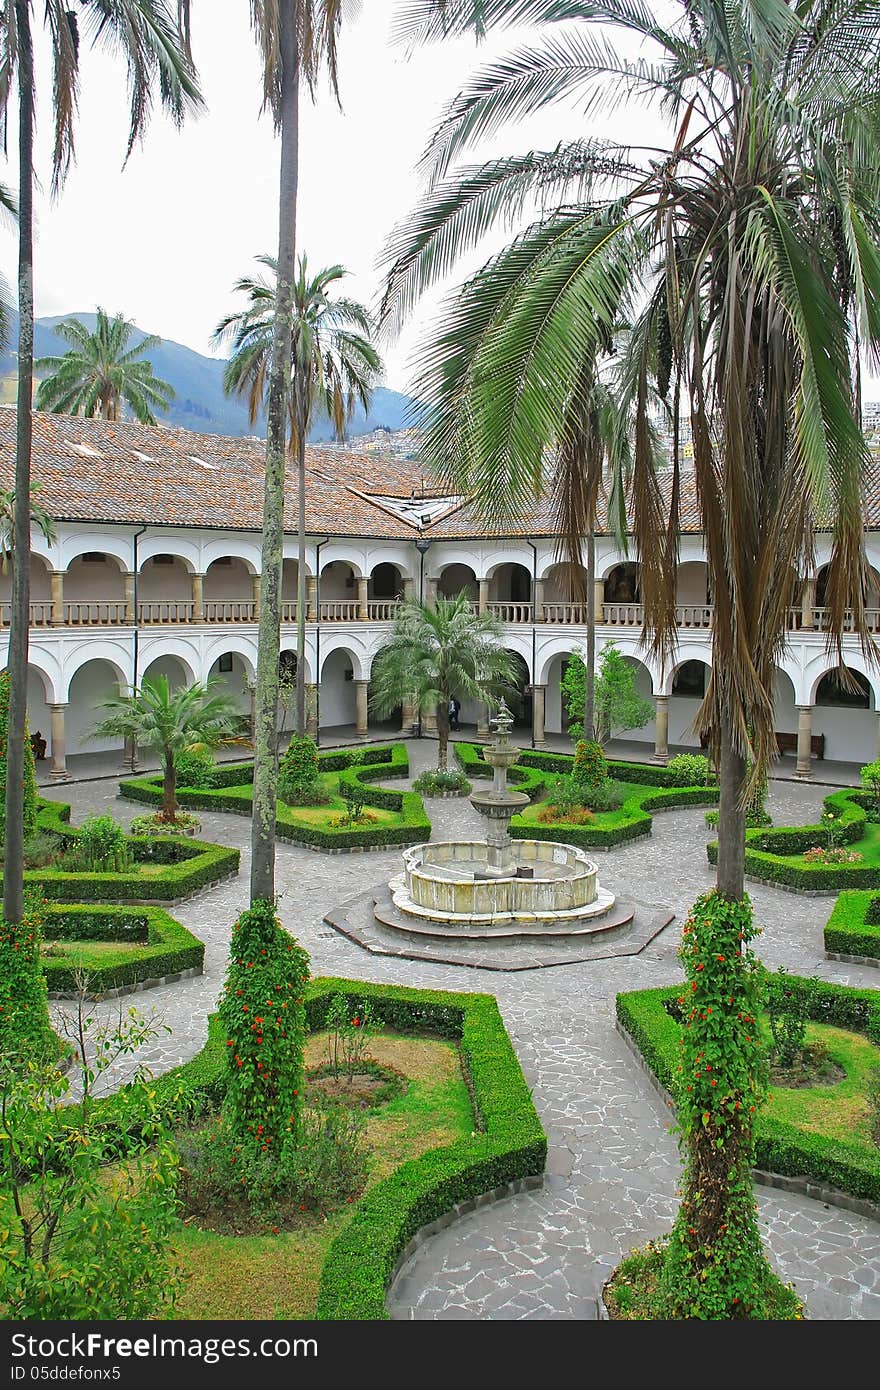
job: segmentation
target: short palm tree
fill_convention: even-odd
[[[146,678],[139,689],[101,701],[99,707],[108,712],[89,734],[91,738],[119,737],[132,740],[134,745],[154,750],[161,756],[163,767],[163,796],[161,817],[172,824],[177,817],[176,782],[176,759],[184,752],[214,748],[233,730],[239,711],[235,699],[223,688],[224,683],[216,678],[172,691],[167,675],[159,675],[154,679]]]
[[[6,851],[3,896],[3,918],[11,924],[21,922],[23,898],[22,798],[27,687],[30,569],[29,560],[32,433],[34,313],[33,241],[34,133],[37,92],[44,87],[43,73],[37,76],[34,47],[34,6],[31,0],[0,0],[0,123],[4,126],[16,92],[18,121],[18,372],[14,493],[21,501],[15,512],[15,548],[21,560],[13,576],[8,659],[11,680],[6,792]],[[45,51],[51,71],[51,96],[46,99],[54,121],[51,167],[52,192],[59,193],[72,162],[80,81],[80,61],[87,44],[105,49],[126,68],[130,107],[126,155],[146,132],[156,99],[176,123],[203,104],[180,25],[186,9],[179,0],[175,13],[167,0],[47,0],[37,8],[47,31]]]
[[[15,495],[13,490],[6,491],[0,490],[0,572],[5,573],[12,557],[15,531]],[[49,544],[55,540],[55,522],[36,499],[35,495],[39,490],[39,484],[32,484],[31,491],[30,518],[32,526],[36,526]]]
[[[450,730],[449,705],[453,697],[489,703],[515,689],[515,667],[512,655],[503,648],[504,627],[493,613],[476,614],[466,595],[448,599],[438,596],[435,608],[415,600],[404,601],[398,609],[391,636],[375,656],[371,674],[371,704],[378,717],[386,717],[404,702],[423,713],[436,713],[438,736],[438,768],[445,771]]]
[[[45,375],[38,388],[35,403],[38,410],[91,417],[98,415],[109,422],[119,421],[122,404],[128,406],[141,424],[156,425],[154,410],[166,410],[175,396],[174,387],[156,376],[146,354],[161,345],[161,338],[148,335],[134,345],[129,345],[136,326],[119,314],[111,319],[100,306],[93,332],[80,319],[70,318],[57,325],[54,332],[71,347],[63,355],[41,358],[35,362],[35,371]]]
[[[291,380],[288,401],[289,446],[296,459],[298,483],[298,538],[296,732],[305,733],[305,600],[306,590],[305,451],[307,438],[315,418],[328,418],[336,438],[341,441],[358,402],[368,410],[372,389],[381,368],[381,360],[370,339],[373,329],[368,311],[361,304],[331,292],[347,273],[338,264],[310,275],[306,255],[299,258],[293,290]],[[257,260],[271,272],[271,279],[244,277],[234,287],[247,297],[247,307],[223,318],[215,331],[215,342],[232,341],[232,354],[224,375],[225,392],[246,397],[251,424],[255,423],[266,400],[273,346],[277,272],[275,258],[265,254]]]

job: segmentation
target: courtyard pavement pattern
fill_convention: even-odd
[[[619,895],[668,905],[678,917],[638,956],[510,974],[371,955],[323,924],[324,912],[390,877],[399,867],[400,851],[328,856],[278,842],[277,879],[282,920],[310,952],[313,973],[442,989],[486,991],[496,996],[550,1139],[545,1187],[479,1209],[426,1241],[401,1270],[388,1296],[392,1317],[423,1319],[594,1319],[602,1285],[623,1254],[670,1229],[680,1167],[670,1116],[615,1029],[615,993],[666,984],[682,977],[676,958],[681,924],[692,902],[714,882],[706,857],[703,809],[658,813],[652,836],[597,855],[600,881]],[[760,1223],[778,1273],[797,1287],[813,1319],[880,1319],[880,1223],[806,1197],[756,1187]],[[206,943],[205,975],[97,1007],[109,1015],[134,1003],[166,1026],[140,1056],[156,1073],[187,1060],[201,1048],[224,978],[231,925],[247,902],[250,821],[243,817],[202,812],[202,838],[242,848],[241,875],[171,910]],[[765,963],[844,984],[879,987],[878,971],[825,960],[821,932],[834,898],[797,896],[765,885],[750,884],[756,916],[765,929],[756,946]],[[143,808],[116,798],[115,781],[74,783],[53,790],[56,799],[71,801],[74,824],[93,812],[111,812],[125,824]],[[817,818],[824,790],[815,786],[771,780],[769,806],[777,824],[809,823]],[[483,823],[466,801],[427,801],[435,839],[483,835]],[[436,746],[412,741],[409,746],[413,774],[435,762]]]

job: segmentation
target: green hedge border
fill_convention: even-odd
[[[824,843],[826,832],[821,825],[765,829],[759,828],[746,831],[745,870],[747,877],[786,889],[808,893],[835,893],[845,889],[880,889],[880,866],[852,864],[848,865],[794,864],[787,856],[803,853],[815,845]],[[863,837],[866,820],[865,803],[873,799],[868,794],[852,788],[831,793],[823,799],[823,809],[837,814],[842,841],[852,843]],[[714,840],[706,846],[709,863],[717,863],[718,843]]]
[[[141,862],[147,862],[166,845],[178,846],[186,852],[186,858],[179,863],[163,865],[158,874],[145,879],[134,871],[119,873],[74,873],[48,867],[25,871],[25,884],[40,889],[47,900],[62,903],[124,902],[128,903],[177,902],[192,896],[203,888],[239,872],[240,850],[192,840],[187,837],[162,836],[158,837],[128,837]]]
[[[570,843],[581,849],[609,848],[652,833],[652,813],[662,810],[718,804],[718,787],[679,787],[665,768],[615,761],[607,764],[613,775],[622,780],[657,787],[656,792],[647,795],[638,804],[630,797],[619,809],[627,818],[624,823],[612,826],[555,825],[547,826],[525,821],[516,815],[511,819],[510,834],[514,838]],[[533,801],[541,797],[550,784],[547,772],[558,775],[571,772],[574,756],[523,750],[519,762],[510,769],[509,780],[519,790],[527,791]],[[492,776],[492,767],[483,759],[481,746],[467,743],[455,743],[456,756],[469,777]]]
[[[880,894],[857,890],[845,890],[840,893],[824,928],[824,944],[827,952],[880,960]]]
[[[309,1028],[322,1027],[333,994],[344,993],[352,1004],[367,999],[379,1020],[398,1031],[436,1034],[458,1043],[479,1130],[471,1139],[429,1151],[405,1163],[369,1190],[354,1209],[351,1219],[330,1246],[323,1264],[316,1317],[327,1320],[387,1320],[386,1290],[400,1256],[417,1231],[461,1203],[512,1182],[544,1173],[548,1141],[493,995],[437,991],[327,977],[311,981],[305,998]],[[194,1059],[150,1082],[155,1104],[171,1124],[207,1111],[222,1099],[226,1062],[218,1016],[210,1017],[208,1043]],[[124,1091],[97,1102],[99,1120],[106,1128],[106,1156],[119,1157],[137,1147],[142,1117],[127,1103]],[[76,1124],[77,1106],[67,1108],[71,1123]]]
[[[414,792],[402,792],[370,785],[379,773],[383,779],[405,778],[409,773],[408,752],[403,742],[385,747],[330,751],[319,755],[319,765],[322,772],[340,771],[340,788],[347,784],[360,787],[366,805],[393,812],[401,817],[399,824],[351,829],[324,830],[303,825],[294,819],[294,811],[279,800],[277,808],[277,838],[323,851],[363,849],[381,850],[390,846],[415,844],[430,837],[431,826],[421,798]],[[253,764],[222,765],[214,776],[222,778],[220,786],[203,789],[178,789],[178,800],[184,807],[251,816],[253,795],[246,791],[231,792],[230,788],[253,779]],[[128,799],[154,804],[161,802],[161,778],[149,777],[120,782],[120,794]]]
[[[764,1171],[824,1184],[841,1192],[876,1203],[880,1202],[880,1149],[873,1164],[845,1142],[813,1134],[759,1112],[756,1127],[756,1167]],[[675,1093],[679,1050],[680,1027],[664,1006],[681,995],[681,984],[616,995],[617,1018],[656,1078],[674,1097]],[[880,1045],[880,992],[819,982],[810,1016],[814,1021],[846,1028],[863,1034],[873,1043]],[[792,975],[789,979],[797,986],[800,978]]]
[[[103,952],[99,965],[82,964],[88,975],[88,992],[95,995],[132,988],[148,979],[156,979],[188,970],[203,970],[205,944],[161,908],[152,906],[87,905],[50,903],[44,908],[43,933],[46,942],[73,942],[87,946],[90,941],[125,941],[131,944],[117,956]],[[43,956],[40,962],[51,994],[68,993],[75,989],[74,964],[70,961]]]

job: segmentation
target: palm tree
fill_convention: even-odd
[[[109,711],[90,733],[89,738],[120,737],[131,740],[133,745],[155,750],[161,756],[163,767],[163,799],[161,815],[165,821],[174,822],[177,815],[176,784],[176,760],[182,753],[215,748],[236,724],[239,711],[235,699],[223,688],[224,683],[216,678],[175,690],[171,689],[167,676],[159,675],[155,679],[145,678],[140,689],[101,701],[98,707]]]
[[[406,600],[399,606],[391,636],[375,656],[371,674],[371,705],[379,717],[386,717],[402,703],[410,703],[421,712],[436,713],[438,736],[438,769],[445,770],[450,729],[449,704],[453,696],[488,703],[496,696],[515,689],[516,674],[512,656],[501,646],[505,629],[493,613],[477,614],[465,594],[449,599],[438,596],[435,607],[415,600]]]
[[[370,341],[372,326],[368,311],[360,304],[345,297],[331,297],[331,288],[347,274],[341,266],[332,266],[310,275],[305,254],[299,258],[293,290],[291,378],[288,405],[290,448],[297,462],[298,500],[297,660],[296,673],[296,732],[301,735],[306,731],[305,692],[306,525],[305,520],[305,446],[314,418],[322,415],[330,421],[336,438],[341,442],[358,401],[367,411],[373,384],[381,368],[380,357]],[[234,287],[249,300],[246,308],[226,316],[218,325],[213,338],[219,343],[232,339],[232,355],[224,375],[225,392],[246,396],[251,424],[255,424],[266,395],[273,344],[277,266],[273,257],[265,254],[257,259],[272,272],[272,280],[241,278]]]
[[[0,273],[0,349],[6,346],[9,326],[8,319],[8,311],[12,301],[12,295],[10,287],[5,277]],[[4,185],[0,183],[0,213],[6,213],[14,220],[17,216],[17,204],[10,190]]]
[[[880,351],[880,160],[874,112],[880,26],[860,0],[755,0],[748,5],[682,0],[664,21],[632,1],[426,0],[415,8],[415,32],[426,38],[511,19],[551,29],[549,37],[480,72],[448,108],[425,157],[434,183],[412,221],[396,234],[384,312],[395,319],[493,223],[515,224],[532,198],[547,208],[451,304],[443,335],[429,348],[418,392],[428,414],[428,453],[497,520],[521,509],[544,483],[545,451],[556,437],[581,370],[626,311],[636,310],[620,377],[635,422],[628,505],[639,554],[645,628],[654,651],[664,660],[676,647],[675,596],[681,482],[677,447],[667,476],[659,479],[649,437],[652,380],[677,425],[681,405],[689,411],[693,437],[695,502],[700,514],[715,610],[712,671],[696,728],[709,734],[720,774],[717,915],[704,922],[711,936],[723,912],[751,917],[744,891],[744,814],[749,793],[775,755],[773,673],[785,645],[796,575],[810,557],[814,525],[832,531],[828,633],[846,680],[841,638],[847,609],[868,657],[877,659],[865,621],[866,574],[860,499],[868,457],[859,422],[858,355]],[[707,1122],[690,1125],[684,1199],[676,1230],[694,1304],[701,1280],[732,1291],[717,1258],[736,1236],[746,1261],[761,1247],[751,1208],[748,1162],[754,1143],[747,1104],[734,1118],[714,1104]],[[674,133],[659,149],[588,140],[450,173],[466,143],[567,97],[588,114],[634,98],[659,104]],[[639,39],[639,58],[618,54],[607,36],[612,28]],[[746,993],[720,1002],[731,1034]],[[749,1079],[743,1040],[733,1046],[743,1086]],[[756,1254],[754,1282],[767,1285]]]
[[[276,307],[267,396],[267,449],[264,499],[259,630],[254,725],[255,760],[251,882],[251,900],[273,901],[278,762],[277,751],[278,653],[280,642],[280,595],[282,570],[285,445],[290,380],[299,154],[299,93],[303,79],[313,96],[325,65],[332,93],[338,98],[337,41],[343,18],[342,0],[251,0],[252,21],[262,61],[264,109],[269,110],[281,139]],[[188,34],[192,0],[177,0],[183,31]]]
[[[33,300],[33,255],[34,117],[36,97],[31,0],[0,0],[0,121],[7,116],[16,82],[18,95],[19,232],[18,283],[19,324],[16,452],[14,493],[23,503],[15,508],[15,550],[21,559],[13,576],[8,662],[11,678],[6,794],[6,863],[2,914],[8,923],[19,923],[22,915],[23,875],[22,801],[26,707],[29,604],[29,564],[31,471],[34,315]],[[52,107],[54,123],[52,191],[59,192],[73,158],[81,44],[80,21],[84,20],[90,40],[125,59],[131,105],[126,158],[147,128],[156,89],[163,108],[179,123],[201,103],[195,76],[167,0],[48,0],[42,7],[52,62]]]
[[[13,548],[15,532],[15,491],[0,490],[0,572],[5,573],[13,556]],[[36,526],[48,544],[54,543],[55,538],[55,522],[36,499],[35,495],[39,490],[39,484],[32,484],[30,509],[31,525]]]
[[[147,335],[132,347],[128,345],[136,326],[119,314],[111,319],[99,306],[94,332],[81,321],[72,317],[57,325],[55,331],[71,347],[64,355],[41,358],[34,364],[37,372],[48,373],[38,386],[35,408],[59,414],[66,413],[92,418],[98,415],[109,422],[119,421],[121,404],[127,404],[141,424],[156,425],[155,409],[166,411],[176,393],[171,385],[155,376],[150,360],[141,360],[145,354],[161,345],[161,338]]]

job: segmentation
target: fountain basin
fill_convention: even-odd
[[[590,908],[605,912],[613,901],[610,894],[597,892],[597,867],[582,851],[573,846],[544,841],[519,840],[513,845],[514,855],[509,873],[498,876],[489,862],[489,848],[485,842],[434,842],[417,845],[403,851],[404,873],[391,885],[396,905],[418,916],[437,916],[449,920],[505,918],[550,919],[562,915],[590,916]],[[528,877],[517,877],[516,870],[520,867],[530,872]]]

